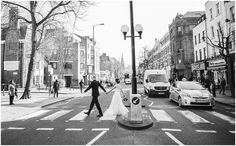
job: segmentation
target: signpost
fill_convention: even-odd
[[[130,122],[133,123],[141,123],[143,122],[142,115],[142,110],[141,99],[141,95],[139,94],[131,94],[130,100],[131,106],[131,113]]]

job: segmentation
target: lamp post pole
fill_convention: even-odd
[[[130,2],[130,20],[131,36],[131,46],[132,50],[131,48],[132,53],[131,51],[132,55],[132,72],[133,70],[132,79],[132,94],[137,94],[137,84],[136,73],[135,58],[135,44],[134,33],[133,18],[133,4],[131,0]]]

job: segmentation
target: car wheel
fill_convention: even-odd
[[[148,97],[151,97],[152,96],[149,90],[148,92]]]
[[[180,96],[178,99],[178,103],[179,107],[182,107],[182,101]]]

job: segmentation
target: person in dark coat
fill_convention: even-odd
[[[224,96],[225,95],[225,91],[226,81],[223,76],[222,76],[220,80],[220,89],[219,93],[220,95],[222,91]]]
[[[96,81],[96,77],[94,75],[93,80],[89,86],[84,92],[86,92],[91,89],[92,89],[92,99],[89,110],[87,111],[89,112],[83,112],[89,116],[91,111],[93,108],[94,104],[95,104],[99,112],[99,116],[98,114],[97,117],[102,117],[103,115],[98,99],[99,95],[100,95],[99,92],[99,86],[106,94],[106,91],[103,86],[98,82],[100,81]]]
[[[9,87],[9,93],[8,91],[9,97],[10,103],[8,104],[13,105],[14,105],[13,101],[15,96],[17,97],[18,95],[17,94],[17,90],[16,85],[13,80],[10,80],[9,85],[8,89]]]
[[[210,92],[211,92],[210,85],[211,87],[211,82],[208,75],[207,74],[205,81],[205,86],[209,91]]]
[[[56,80],[53,85],[54,97],[55,99],[55,95],[58,97],[59,84],[58,80]]]
[[[79,82],[81,93],[82,93],[83,84],[84,84],[82,80]]]

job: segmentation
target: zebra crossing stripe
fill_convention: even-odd
[[[229,122],[229,123],[234,124],[235,124],[235,119],[230,117],[214,111],[210,111],[212,112],[207,112],[219,118]]]
[[[36,130],[48,131],[46,130],[50,131],[55,129],[53,128],[38,128]]]
[[[176,131],[181,132],[183,130],[179,129],[172,129],[166,128],[162,128],[162,131]]]
[[[175,122],[175,120],[168,115],[170,114],[168,114],[163,110],[150,110],[152,114],[157,121],[162,121]]]
[[[18,120],[22,120],[22,121],[35,117],[42,115],[50,111],[51,110],[41,110],[36,112],[35,112],[25,116],[19,118]]]
[[[21,127],[10,127],[6,129],[11,130],[22,130],[26,128]]]
[[[103,117],[99,118],[99,121],[110,120],[114,120],[112,121],[116,120],[116,116],[101,116]]]
[[[65,131],[82,131],[84,129],[80,128],[66,128]]]
[[[192,122],[195,123],[212,123],[207,120],[201,117],[190,111],[177,111],[179,112],[188,119]]]
[[[235,134],[235,131],[228,131],[231,133]]]
[[[48,116],[41,119],[39,120],[51,120],[52,121],[58,118],[59,117],[60,117],[70,112],[72,110],[61,110],[53,114]]]
[[[203,133],[216,133],[216,131],[214,130],[195,130],[196,132]]]
[[[83,113],[88,111],[86,110],[85,110],[81,111],[81,112],[70,119],[67,121],[83,121],[87,116],[87,115]],[[94,111],[93,109],[90,114]]]

